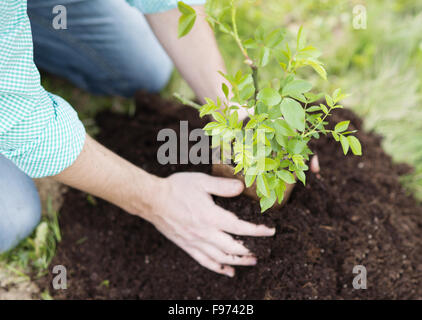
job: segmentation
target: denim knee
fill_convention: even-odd
[[[13,163],[1,156],[0,157],[0,249],[0,253],[4,252],[11,249],[19,243],[20,241],[29,236],[39,223],[41,218],[41,206],[39,197],[33,181],[26,175],[16,167]]]
[[[51,27],[51,6],[44,0],[33,0],[28,2],[28,13],[31,23],[34,45],[34,58],[38,67],[50,72],[67,78],[78,86],[95,94],[118,95],[130,97],[140,88],[150,92],[158,92],[167,84],[172,72],[173,66],[172,62],[151,29],[146,19],[142,13],[124,1],[108,0],[98,0],[82,1],[66,0],[61,3],[68,8],[67,30],[56,30]]]

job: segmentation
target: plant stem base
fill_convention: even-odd
[[[229,164],[212,164],[212,175],[217,176],[237,179],[241,181],[245,184],[244,177],[241,173],[234,174],[234,167]],[[272,208],[280,208],[284,206],[287,202],[294,188],[295,184],[286,184],[286,189],[283,200],[280,205],[277,201]],[[243,193],[253,199],[259,201],[259,199],[256,193],[256,182],[251,186],[244,189]]]

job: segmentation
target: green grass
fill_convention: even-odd
[[[43,217],[41,222],[31,236],[22,241],[17,247],[7,252],[0,255],[0,266],[5,268],[19,279],[24,280],[28,280],[44,276],[48,271],[49,265],[55,254],[57,243],[61,241],[61,236],[58,218],[58,213],[52,209],[51,200],[49,198],[47,205],[47,215]]]

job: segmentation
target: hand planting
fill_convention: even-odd
[[[312,91],[313,85],[299,76],[301,69],[310,67],[326,81],[327,75],[322,63],[318,60],[320,53],[315,47],[308,45],[302,27],[298,32],[293,49],[285,39],[285,30],[279,29],[267,32],[261,28],[257,29],[252,39],[242,40],[239,35],[236,22],[236,6],[234,0],[216,15],[208,15],[207,19],[212,27],[230,35],[243,55],[247,70],[239,70],[233,75],[220,73],[231,84],[231,89],[223,82],[222,87],[225,99],[216,98],[216,101],[206,97],[206,104],[200,106],[179,96],[184,103],[198,108],[201,117],[208,115],[214,119],[203,128],[212,138],[212,148],[220,147],[222,160],[233,162],[235,167],[234,173],[243,173],[246,187],[250,187],[255,182],[262,212],[283,201],[286,185],[295,183],[297,177],[303,184],[307,183],[305,173],[308,169],[306,162],[313,153],[308,146],[310,139],[318,139],[321,135],[331,135],[341,146],[345,155],[351,150],[354,155],[362,155],[361,145],[358,139],[352,135],[355,131],[348,129],[350,121],[342,121],[331,130],[326,128],[327,120],[333,110],[344,107],[338,103],[347,96],[338,88],[330,95]],[[178,33],[180,38],[184,36],[194,27],[196,16],[195,9],[179,1],[178,7],[181,14]],[[281,74],[259,88],[258,70],[267,66],[272,59],[276,59],[280,68]],[[245,124],[239,118],[239,112],[246,110],[249,118]]]

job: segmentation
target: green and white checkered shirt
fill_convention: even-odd
[[[30,24],[27,14],[27,0],[0,0],[0,154],[11,160],[23,171],[31,177],[40,177],[56,175],[72,164],[80,153],[83,147],[86,135],[85,130],[76,113],[70,105],[63,99],[44,90],[40,82],[40,75],[34,63],[33,56],[33,45]],[[156,1],[152,0],[126,0],[132,5],[136,7],[144,13],[151,13],[163,11],[177,7],[177,0]],[[204,0],[193,0],[185,2],[192,4],[204,4]]]

